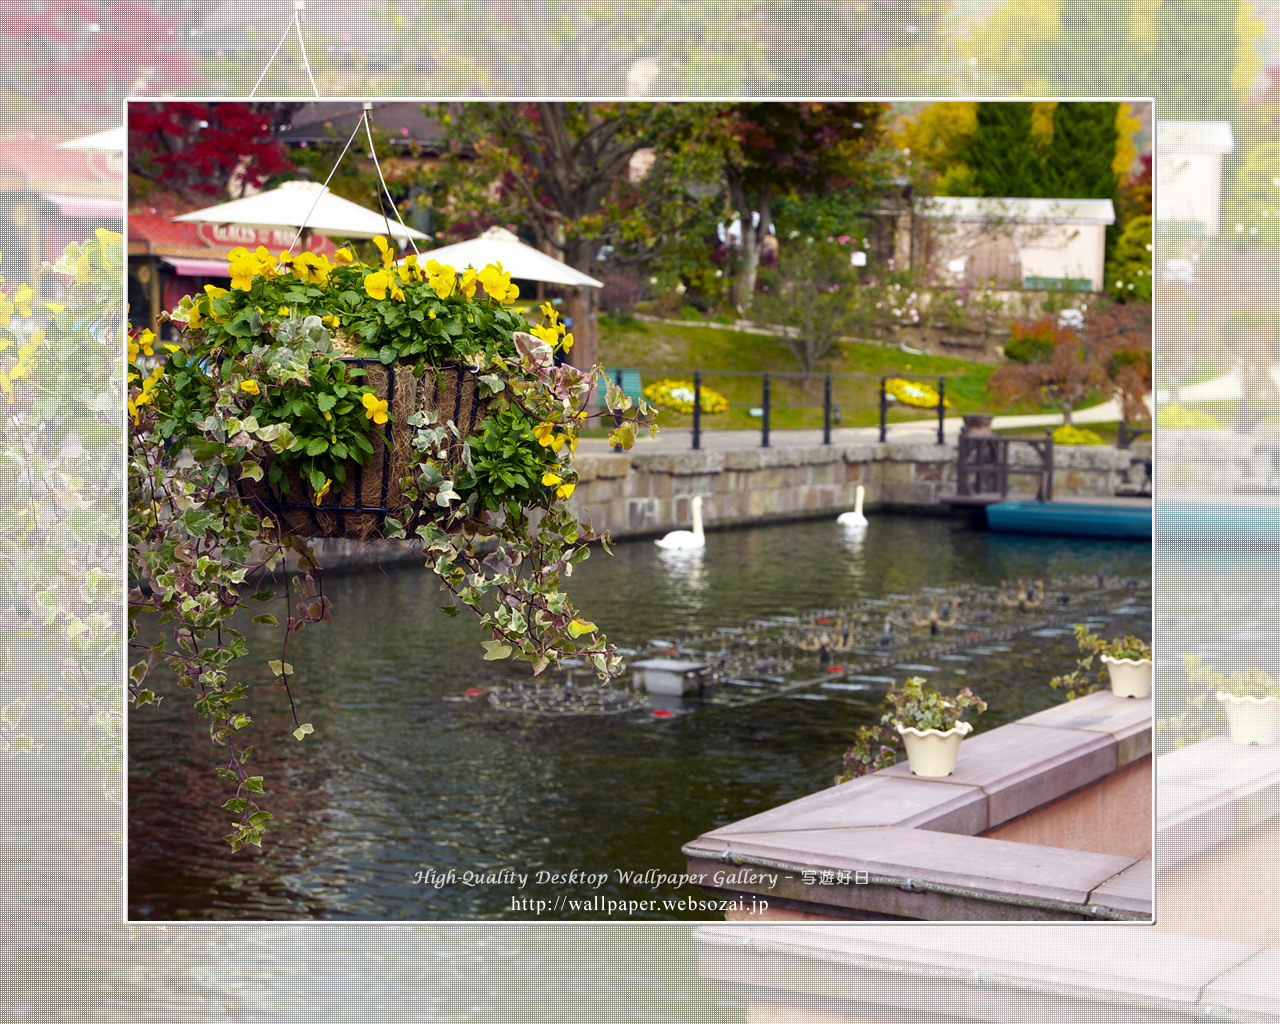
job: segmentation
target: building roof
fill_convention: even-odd
[[[972,221],[1009,220],[1020,222],[1037,222],[1087,224],[1113,224],[1116,219],[1114,207],[1110,199],[999,198],[938,196],[920,202],[920,212],[927,216]]]
[[[1215,153],[1226,154],[1234,151],[1234,141],[1231,126],[1227,121],[1175,121],[1157,120],[1156,133],[1156,153]]]
[[[51,146],[29,140],[0,139],[0,190],[50,192],[73,196],[120,197],[123,189],[122,159],[116,154],[71,150],[56,150]]]
[[[235,245],[219,245],[209,240],[209,231],[201,231],[201,225],[173,221],[168,214],[145,210],[129,213],[127,227],[127,251],[129,255],[155,255],[163,258],[174,257],[189,259],[216,260],[225,263]],[[331,255],[337,248],[330,238],[314,235],[311,250]],[[273,255],[285,246],[287,242],[274,246],[268,246]]]
[[[277,137],[286,144],[313,143],[334,140],[342,142],[349,138],[363,112],[363,103],[321,102],[307,104],[297,111],[290,124],[282,127]],[[407,143],[435,144],[443,137],[443,128],[437,119],[423,113],[424,102],[375,103],[372,112],[373,125],[379,133],[387,132]]]

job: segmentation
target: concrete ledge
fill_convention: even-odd
[[[1095,892],[1137,863],[1134,859],[909,828],[875,827],[704,837],[684,847],[690,874],[709,880],[728,865],[749,865],[759,870],[742,873],[732,892],[809,904],[817,912],[847,910],[875,916],[921,920],[1149,920],[1151,915],[1150,891],[1144,904],[1133,898],[1131,885],[1095,896]],[[852,881],[823,875],[852,874]]]
[[[1046,729],[1014,722],[961,742],[955,773],[943,779],[931,780],[935,784],[979,787],[987,796],[988,818],[986,828],[993,828],[1104,778],[1117,768],[1116,741],[1109,734],[1062,728]],[[904,762],[878,773],[890,777],[912,778],[909,766]]]
[[[747,886],[742,892],[786,903],[788,910],[840,919],[1013,920],[1150,919],[1152,913],[1150,756],[1138,754],[1150,747],[1151,701],[1117,698],[1106,690],[969,738],[961,744],[954,774],[940,779],[915,778],[905,762],[709,831],[683,848],[693,875],[716,863],[748,863],[780,871],[776,884]],[[863,885],[844,876],[866,874]]]
[[[1202,853],[1244,831],[1280,815],[1280,747],[1238,746],[1225,737],[1215,738],[1161,755],[1158,759],[1158,819],[1159,859],[1162,866],[1171,866]]]
[[[944,1013],[950,1019],[1078,1024],[1082,1021],[1123,1021],[1127,1024],[1156,1024],[1171,1021],[1276,1019],[1280,1005],[1274,979],[1280,966],[1280,952],[1253,945],[1122,928],[916,926],[904,929],[849,925],[837,927],[796,924],[784,927],[763,925],[708,925],[695,930],[701,976],[727,985],[748,1003],[748,1020],[755,1006],[770,1007],[776,1020],[878,1021]],[[822,1017],[805,1015],[820,1006]]]

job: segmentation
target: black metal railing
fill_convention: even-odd
[[[627,371],[634,379],[637,374],[651,379],[679,377],[692,380],[691,447],[696,450],[703,447],[704,436],[708,430],[702,401],[709,377],[756,377],[760,383],[760,406],[751,408],[751,416],[760,420],[760,443],[762,447],[771,447],[771,435],[776,429],[777,410],[818,410],[815,404],[778,403],[778,380],[813,380],[815,376],[799,373],[726,370],[696,370],[634,368]],[[821,429],[822,445],[833,444],[833,428],[845,424],[850,408],[849,403],[838,404],[833,387],[834,381],[843,379],[877,380],[879,384],[878,405],[879,439],[885,442],[891,422],[891,413],[896,409],[928,412],[926,408],[898,403],[887,390],[887,382],[893,375],[881,376],[870,374],[822,374]],[[937,382],[938,403],[936,407],[937,443],[944,444],[946,377],[938,377]],[[617,370],[612,376],[620,388],[623,384],[623,370]],[[852,408],[865,410],[876,407],[866,403],[858,403]]]

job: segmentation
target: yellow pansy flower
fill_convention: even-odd
[[[242,390],[256,396],[261,394],[260,387],[256,381],[250,379],[241,382],[240,387]]]
[[[546,486],[553,486],[562,483],[562,478],[554,473],[549,471],[542,476],[541,483]]]
[[[519,295],[518,287],[511,283],[511,274],[502,270],[501,262],[487,265],[476,277],[484,288],[486,293],[497,302],[506,302],[515,299]]]
[[[469,300],[473,298],[475,293],[477,275],[473,268],[467,268],[464,272],[463,276],[459,285],[459,289]]]
[[[315,494],[314,503],[318,507],[323,499],[330,491],[332,483],[332,479],[326,478],[324,484]]]
[[[389,275],[384,269],[368,274],[364,279],[364,287],[368,295],[377,300],[386,299]]]
[[[34,295],[34,291],[25,283],[17,286],[13,291],[12,296],[12,300],[18,311],[22,316],[27,317],[32,315],[29,303]]]
[[[544,302],[539,308],[539,311],[546,317],[550,319],[553,325],[557,320],[559,315],[557,310],[548,302]]]
[[[211,284],[205,284],[204,289],[207,296],[212,300],[228,294],[230,291]]]
[[[561,342],[561,346],[564,352],[568,352],[573,348],[574,340],[572,333],[565,333]]]
[[[95,234],[99,242],[104,245],[116,244],[122,241],[124,235],[102,228],[96,228]]]
[[[230,252],[228,258],[228,268],[230,273],[232,289],[249,290],[259,269],[258,260],[243,247],[237,247]]]
[[[341,247],[335,252],[333,261],[335,265],[340,265],[352,262],[354,261],[354,256],[351,250],[345,247]]]
[[[365,393],[362,398],[362,403],[366,410],[366,416],[376,424],[384,424],[389,418],[387,413],[388,405],[388,400],[378,399],[373,393]]]
[[[573,483],[566,483],[556,487],[556,497],[563,499],[570,497],[574,492],[576,485]]]
[[[384,268],[389,268],[392,264],[394,260],[394,252],[388,244],[387,239],[383,236],[379,235],[374,237],[372,241],[379,250],[381,254],[382,261]]]
[[[530,332],[536,337],[553,346],[557,345],[559,341],[559,336],[554,329],[540,325],[535,325],[530,327]]]
[[[52,312],[57,313],[62,312],[65,308],[63,305],[54,303],[44,303],[45,307]]]
[[[325,256],[307,252],[303,252],[293,262],[294,273],[303,280],[309,283],[323,284],[327,281],[332,268]]]

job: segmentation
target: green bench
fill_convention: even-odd
[[[638,402],[642,397],[642,384],[639,370],[631,368],[605,367],[605,371],[611,381],[619,382],[618,374],[621,373],[621,388],[624,394],[634,402]],[[601,409],[606,409],[605,388],[598,388],[599,402]]]

